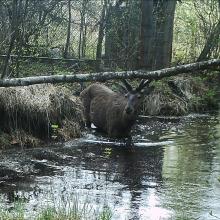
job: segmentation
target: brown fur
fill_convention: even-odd
[[[86,121],[87,126],[91,126],[91,122],[98,128],[102,130],[107,133],[111,137],[123,137],[128,136],[132,127],[136,120],[138,109],[140,102],[140,93],[136,92],[132,93],[132,92],[128,93],[127,99],[124,95],[114,92],[107,87],[103,85],[95,83],[89,86],[84,90],[80,94],[83,104],[84,108],[84,114]],[[131,113],[127,113],[126,110],[129,103],[133,111]],[[129,102],[129,96],[132,101]]]

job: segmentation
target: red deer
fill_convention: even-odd
[[[80,95],[83,104],[84,110],[84,115],[86,122],[86,126],[90,127],[92,123],[99,129],[107,133],[111,137],[124,137],[129,136],[132,126],[135,122],[137,117],[142,98],[144,95],[148,95],[152,90],[149,86],[149,81],[142,80],[138,87],[134,89],[132,87],[126,80],[123,80],[124,86],[120,86],[127,91],[125,95],[113,91],[104,85],[96,83],[92,84],[82,91]]]

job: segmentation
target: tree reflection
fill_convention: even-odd
[[[216,135],[217,130],[216,126],[219,122],[216,117],[208,117],[205,119],[194,119],[184,126],[183,130],[184,130],[183,134],[175,137],[174,145],[164,150],[163,177],[167,179],[163,186],[162,190],[163,204],[171,209],[174,209],[175,218],[191,217],[196,218],[206,215],[216,205],[208,204],[207,202],[211,197],[214,203],[215,196],[211,195],[213,188],[213,178],[216,168],[216,161],[214,161],[216,157],[220,158],[218,145],[219,141]]]

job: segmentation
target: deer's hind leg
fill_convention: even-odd
[[[84,105],[83,103],[84,109],[84,114],[86,126],[90,128],[91,126],[90,111],[90,101],[89,103],[87,102],[86,101]]]
[[[83,106],[83,112],[85,120],[86,126],[90,128],[91,126],[90,111],[90,104],[91,102],[90,98],[85,95],[85,96],[82,94],[81,93],[81,98]]]

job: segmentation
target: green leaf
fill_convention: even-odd
[[[58,129],[60,127],[58,125],[54,124],[50,126],[54,129]]]

